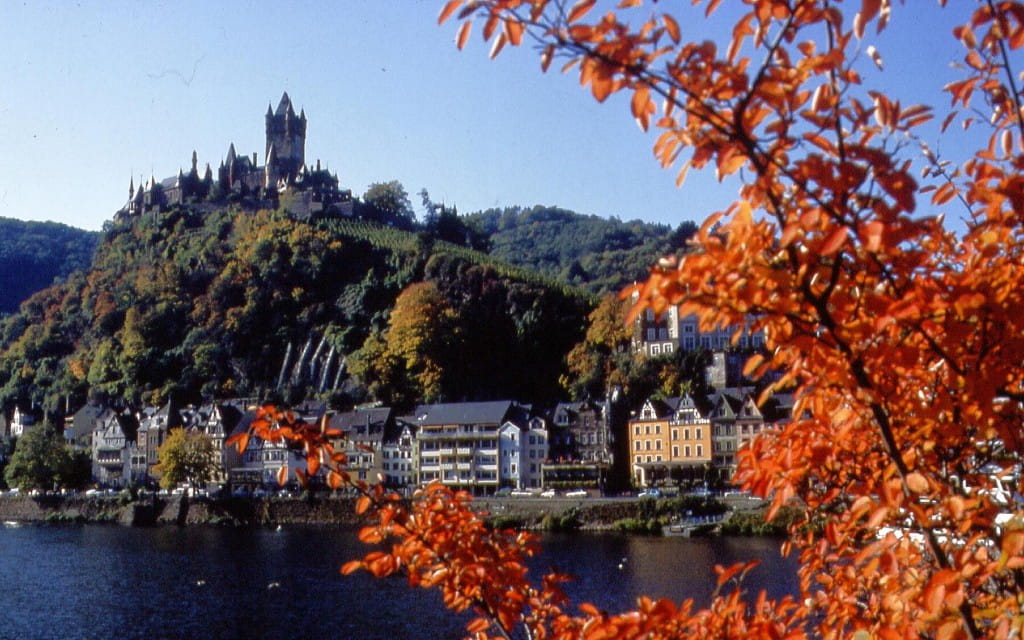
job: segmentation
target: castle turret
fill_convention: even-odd
[[[298,169],[304,165],[304,149],[306,130],[306,121],[304,110],[301,115],[296,116],[292,103],[285,91],[277,108],[273,113],[268,112],[266,119],[266,149],[267,165],[272,164],[269,157],[271,148],[274,148],[276,156],[272,174],[291,183],[298,174]]]
[[[197,166],[197,153],[194,149],[193,151],[192,158],[191,173],[194,177],[198,175]]]

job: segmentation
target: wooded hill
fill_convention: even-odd
[[[0,315],[16,311],[19,304],[33,293],[53,283],[54,279],[68,276],[73,271],[88,267],[96,246],[100,239],[100,233],[81,230],[60,223],[25,221],[8,218],[0,218],[0,311]]]
[[[67,274],[65,279],[33,295],[13,314],[0,321],[0,404],[31,399],[52,406],[83,401],[89,393],[117,401],[160,403],[173,395],[183,402],[213,396],[275,395],[287,402],[318,394],[342,404],[376,399],[401,407],[420,401],[478,400],[505,397],[546,403],[565,396],[566,356],[583,337],[598,292],[607,292],[643,275],[656,257],[681,246],[692,224],[676,229],[637,222],[625,223],[543,207],[482,212],[448,221],[465,232],[443,233],[445,225],[425,225],[405,231],[369,220],[336,219],[299,222],[281,211],[206,210],[182,207],[159,214],[109,222],[90,269]],[[439,239],[470,237],[490,255]]]
[[[491,209],[466,216],[466,224],[487,239],[493,257],[583,288],[595,294],[620,291],[624,286],[645,278],[651,265],[657,258],[679,251],[696,231],[696,224],[687,220],[675,228],[635,220],[627,222],[584,215],[554,207],[535,206],[531,208],[510,207],[501,210]]]
[[[369,399],[364,388],[351,385],[339,368],[357,365],[375,396],[389,401],[482,399],[501,396],[541,400],[559,395],[558,378],[564,369],[564,354],[581,338],[592,299],[578,290],[421,233],[412,233],[355,221],[297,222],[282,212],[202,211],[183,208],[110,224],[90,270],[72,273],[63,281],[34,294],[0,324],[0,402],[34,399],[56,407],[67,397],[79,403],[88,393],[158,404],[173,394],[181,400],[279,392],[286,400],[311,393],[348,394],[353,401]],[[416,283],[428,289],[436,314],[417,314],[415,296],[399,296]],[[411,325],[390,332],[389,318],[405,300]],[[370,337],[381,363],[368,364],[359,352]],[[430,356],[426,368],[411,360],[416,353]]]

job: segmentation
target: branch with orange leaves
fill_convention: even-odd
[[[356,512],[372,521],[358,532],[361,541],[379,548],[340,567],[343,575],[364,569],[378,578],[403,573],[410,586],[439,589],[446,607],[457,613],[473,609],[477,615],[466,627],[468,635],[476,640],[495,638],[559,639],[644,637],[653,638],[691,637],[696,638],[801,638],[800,624],[804,611],[789,598],[770,603],[763,594],[752,609],[741,600],[739,585],[755,563],[738,564],[728,568],[716,566],[717,584],[710,609],[694,612],[691,600],[678,604],[669,600],[640,598],[637,610],[610,616],[590,604],[580,605],[581,616],[570,616],[564,611],[569,602],[560,586],[569,578],[556,572],[542,576],[539,587],[529,581],[526,560],[537,551],[537,538],[531,533],[492,529],[472,507],[472,497],[434,482],[416,492],[410,506],[397,494],[352,478],[345,470],[346,455],[335,451],[331,441],[342,434],[327,428],[326,418],[317,424],[305,423],[289,412],[270,405],[260,408],[248,430],[231,437],[227,443],[243,451],[252,437],[303,447],[309,472],[295,474],[304,487],[319,472],[327,473],[331,488],[350,487],[357,492]],[[282,484],[287,480],[287,471],[277,477]],[[729,594],[720,593],[729,585],[735,586]]]

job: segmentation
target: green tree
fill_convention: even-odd
[[[360,216],[403,229],[411,229],[414,224],[415,216],[409,196],[402,184],[395,179],[385,183],[374,183],[369,186],[363,196]]]
[[[186,483],[186,492],[189,488],[205,486],[212,479],[218,463],[217,451],[210,437],[201,431],[180,428],[172,430],[157,452],[158,462],[153,471],[159,478],[159,483],[162,488],[171,489],[182,483]]]
[[[5,470],[4,476],[7,486],[23,490],[38,489],[51,489],[57,486],[76,489],[84,486],[89,480],[89,458],[73,451],[65,442],[61,434],[47,424],[28,429],[16,442],[13,454]]]

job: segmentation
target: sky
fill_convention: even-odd
[[[277,2],[21,2],[0,1],[0,39],[6,46],[0,74],[0,217],[55,221],[96,231],[126,202],[130,178],[136,185],[154,175],[158,181],[190,167],[192,150],[215,170],[232,142],[240,154],[258,153],[264,163],[264,116],[268,105],[276,107],[283,91],[307,114],[306,163],[322,162],[358,197],[374,182],[400,181],[419,210],[419,190],[465,213],[493,207],[547,205],[607,217],[677,225],[686,220],[698,221],[728,205],[735,195],[738,183],[718,184],[712,174],[690,174],[681,190],[675,186],[675,172],[661,169],[652,154],[653,135],[641,132],[629,114],[628,98],[616,96],[601,105],[579,87],[576,74],[541,73],[537,53],[525,48],[506,51],[492,61],[477,34],[462,53],[453,44],[457,24],[436,25],[442,0],[360,0]],[[903,30],[885,55],[896,54],[896,87],[911,90],[924,79],[936,87],[935,76],[918,72],[916,67],[958,55],[947,28],[905,10],[892,21],[916,32],[911,39]]]

